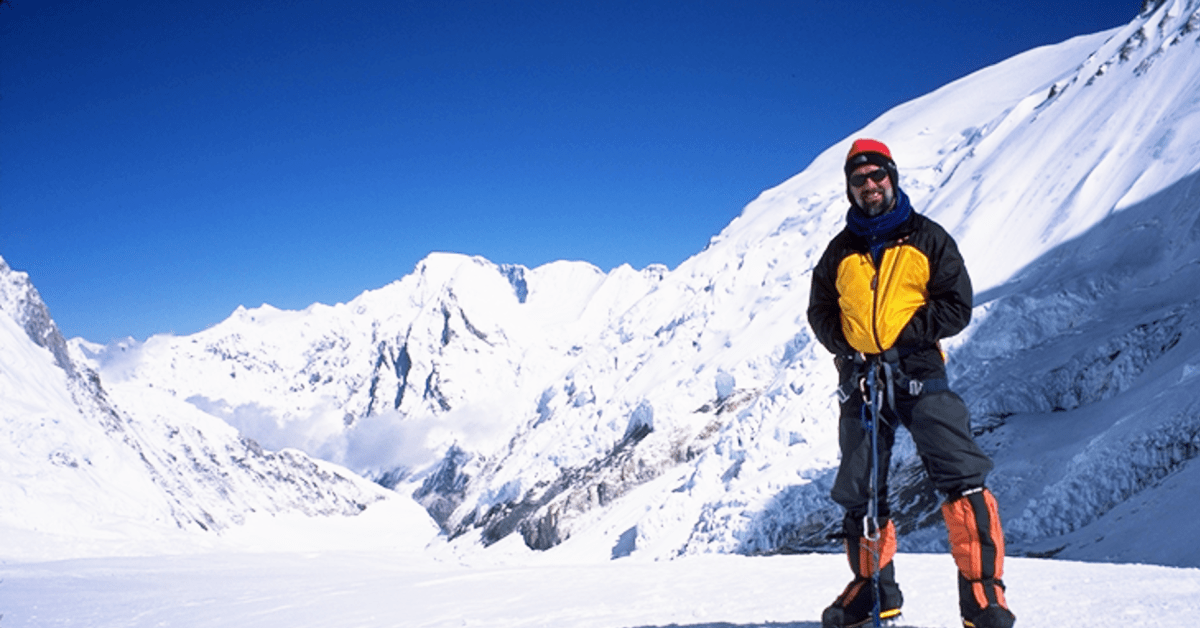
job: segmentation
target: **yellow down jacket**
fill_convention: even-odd
[[[818,340],[835,355],[878,354],[895,347],[903,359],[904,370],[910,377],[927,377],[945,370],[937,342],[962,330],[970,320],[973,294],[969,277],[954,239],[936,222],[915,212],[890,235],[879,254],[878,260],[874,259],[865,240],[845,228],[832,240],[813,271],[808,318]]]

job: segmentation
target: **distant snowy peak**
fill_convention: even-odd
[[[0,527],[44,536],[43,543],[64,542],[63,552],[86,539],[120,542],[121,533],[144,539],[164,538],[180,531],[220,530],[242,522],[252,513],[302,513],[310,515],[354,515],[390,494],[350,473],[296,451],[268,452],[225,424],[157,390],[142,388],[128,393],[119,381],[108,387],[86,363],[96,345],[66,343],[26,274],[14,271],[0,259],[0,430],[5,436],[0,442]]]
[[[332,305],[314,304],[302,312],[282,311],[267,304],[251,310],[241,306],[227,320],[195,336],[230,336],[251,328],[261,330],[301,326],[330,321],[378,324],[411,324],[413,316],[432,310],[457,309],[470,312],[479,321],[487,319],[504,326],[522,322],[537,327],[539,336],[547,331],[546,327],[568,326],[588,320],[590,312],[606,312],[628,306],[647,291],[666,274],[667,268],[655,265],[639,272],[625,265],[606,274],[589,263],[561,261],[531,269],[518,265],[497,265],[480,257],[446,253],[433,253],[419,262],[411,274],[380,289],[366,291],[348,303]]]
[[[349,302],[332,305],[315,304],[303,311],[283,311],[267,305],[252,309],[240,308],[228,319],[191,337],[156,336],[140,344],[91,351],[106,380],[149,384],[228,422],[272,449],[297,446],[375,477],[421,466],[431,451],[442,454],[452,443],[479,438],[464,436],[464,427],[485,419],[505,434],[535,411],[537,396],[619,315],[660,284],[668,270],[657,265],[638,272],[626,265],[606,274],[588,263],[560,261],[532,269],[514,265],[496,265],[482,258],[435,252],[419,262],[411,274],[378,290],[368,290]],[[371,442],[386,434],[409,441],[391,453]]]

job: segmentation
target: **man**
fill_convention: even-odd
[[[961,617],[967,628],[1009,628],[1015,621],[1006,604],[1002,579],[1004,542],[995,499],[984,484],[993,463],[974,442],[964,401],[949,389],[939,340],[960,332],[970,321],[973,294],[970,280],[954,239],[934,221],[914,212],[898,181],[898,171],[887,146],[876,140],[858,139],[851,146],[844,168],[850,205],[845,229],[833,238],[814,270],[808,317],[817,339],[834,354],[839,373],[841,461],[831,497],[847,511],[842,527],[854,579],[822,616],[824,628],[861,626],[873,620],[877,588],[880,614],[884,619],[899,616],[902,599],[892,562],[896,549],[895,528],[889,517],[886,476],[897,424],[908,428],[931,481],[946,497],[942,509],[958,574]],[[878,430],[877,479],[872,503],[872,453],[867,421],[872,420]],[[865,400],[868,389],[882,403],[872,404]]]

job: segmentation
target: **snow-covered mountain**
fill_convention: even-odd
[[[218,531],[242,524],[253,514],[357,515],[371,504],[395,498],[389,493],[349,472],[295,450],[269,452],[225,423],[161,391],[146,387],[130,391],[102,383],[97,373],[71,357],[68,346],[26,274],[13,270],[0,258],[0,448],[0,530],[4,530],[6,556],[20,556],[26,537],[42,545],[59,542],[63,555],[74,555],[73,545],[107,545],[110,552],[137,541],[144,551],[151,546],[166,548],[189,532]],[[55,555],[42,546],[38,556]]]
[[[518,534],[532,549],[605,547],[611,555],[671,556],[714,552],[764,553],[830,547],[825,537],[841,516],[827,495],[837,457],[833,367],[828,355],[810,336],[805,316],[811,267],[844,221],[846,202],[841,167],[849,139],[822,153],[805,171],[763,194],[699,253],[673,270],[619,268],[607,273],[583,263],[559,262],[532,269],[458,255],[433,254],[402,280],[343,304],[292,311],[247,308],[200,334],[97,346],[78,339],[37,355],[87,385],[139,416],[183,418],[199,433],[236,447],[232,426],[269,450],[298,448],[418,498],[456,544],[467,549]],[[1200,565],[1200,553],[1188,539],[1200,440],[1200,313],[1200,0],[1152,2],[1127,26],[1026,52],[896,108],[855,134],[888,142],[915,208],[942,223],[958,239],[976,287],[975,322],[949,344],[952,385],[971,406],[981,442],[998,463],[990,483],[1000,502],[1012,551],[1035,555]],[[894,504],[905,550],[944,547],[936,494],[924,481],[910,442],[900,441],[894,461]],[[143,446],[150,460],[181,448],[165,436]]]

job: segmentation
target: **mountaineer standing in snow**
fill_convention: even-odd
[[[1007,607],[1002,580],[1004,539],[995,499],[983,485],[993,464],[972,438],[968,411],[961,399],[949,389],[939,340],[959,333],[970,321],[973,294],[970,280],[954,239],[939,225],[914,211],[899,185],[898,172],[887,145],[872,139],[855,140],[844,165],[850,207],[845,228],[832,240],[814,270],[808,317],[817,339],[834,354],[839,376],[841,462],[831,495],[846,511],[843,528],[854,580],[823,614],[825,628],[861,626],[875,618],[874,577],[878,565],[879,612],[883,619],[899,616],[902,600],[892,561],[896,548],[896,531],[889,517],[886,476],[897,425],[904,425],[910,432],[931,482],[947,497],[942,508],[958,573],[960,608],[964,626],[978,628],[1010,628],[1015,619]],[[868,518],[871,495],[871,444],[863,410],[869,383],[884,393],[875,422],[878,430],[876,518]],[[867,383],[867,372],[890,374]]]

